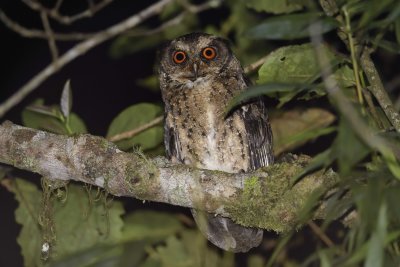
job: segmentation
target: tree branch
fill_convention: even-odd
[[[376,68],[370,56],[371,51],[366,46],[364,42],[353,36],[357,45],[352,48],[355,50],[355,54],[360,55],[360,64],[367,78],[370,85],[369,89],[376,99],[387,117],[397,132],[400,132],[400,115],[394,107],[392,102],[387,92],[384,87],[380,77]],[[334,17],[339,23],[339,24],[343,25],[344,19],[340,12],[336,2],[336,0],[319,0],[321,6],[327,16]],[[346,34],[347,29],[342,25],[338,30],[338,35],[345,44],[350,52],[351,48],[352,50],[351,44],[347,35]]]
[[[0,118],[12,107],[20,102],[23,98],[37,87],[50,76],[56,72],[62,67],[81,55],[85,54],[89,50],[103,42],[139,24],[148,18],[158,13],[168,4],[174,0],[161,0],[148,7],[140,12],[117,24],[107,29],[96,34],[90,38],[76,45],[65,53],[56,61],[46,67],[22,87],[8,99],[0,105]]]
[[[229,217],[243,225],[257,227],[282,232],[298,225],[298,214],[304,207],[309,195],[315,192],[325,192],[337,183],[338,176],[330,170],[325,173],[321,171],[305,177],[294,185],[291,179],[303,170],[310,160],[308,156],[300,156],[291,163],[278,163],[251,173],[239,173],[235,174],[201,169],[179,164],[172,164],[164,158],[147,159],[142,154],[122,152],[113,144],[102,138],[86,134],[71,137],[53,134],[16,125],[5,121],[0,127],[0,162],[22,169],[38,173],[51,180],[74,180],[105,188],[110,193],[117,196],[126,196],[151,201],[162,202],[187,207],[192,207]],[[321,210],[316,216],[322,216]]]
[[[39,1],[25,0],[21,0],[33,10],[41,13],[45,13],[45,14],[58,22],[62,24],[69,25],[78,20],[91,17],[96,13],[105,7],[114,0],[105,0],[101,1],[96,4],[92,4],[91,5],[89,1],[89,7],[85,10],[72,16],[66,16],[59,13],[59,9],[62,3],[61,1],[57,2],[54,8],[52,9],[47,8],[41,5]]]
[[[7,27],[11,30],[17,33],[23,37],[30,38],[34,38],[49,39],[44,31],[36,29],[32,29],[26,28],[20,25],[16,22],[11,19],[0,9],[0,19],[4,24]],[[54,33],[55,40],[60,41],[77,41],[87,39],[91,37],[97,33],[88,33],[72,32],[70,33]]]

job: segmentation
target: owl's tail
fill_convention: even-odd
[[[200,230],[207,238],[210,242],[222,249],[236,253],[249,251],[251,248],[256,247],[261,243],[263,235],[263,231],[262,229],[246,227],[234,223],[231,219],[217,215],[208,213],[198,213],[194,208],[191,211],[196,222]]]

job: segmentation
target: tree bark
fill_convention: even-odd
[[[5,121],[0,127],[0,162],[22,169],[37,173],[51,180],[73,180],[102,187],[112,195],[132,197],[143,200],[168,203],[174,205],[195,208],[228,217],[245,226],[257,227],[280,232],[288,230],[299,223],[298,215],[303,209],[310,194],[326,192],[337,183],[339,177],[332,171],[321,171],[308,175],[293,185],[293,177],[302,171],[311,159],[307,155],[295,156],[291,162],[278,163],[251,173],[227,173],[219,171],[200,169],[180,164],[173,164],[161,156],[150,160],[140,153],[127,153],[120,150],[112,143],[103,138],[86,134],[74,136],[58,135],[17,125]],[[315,216],[322,216],[323,211],[319,209]]]

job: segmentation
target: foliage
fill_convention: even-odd
[[[247,258],[247,266],[398,266],[400,262],[400,214],[398,206],[400,195],[400,184],[393,167],[399,168],[399,136],[384,114],[385,106],[379,104],[378,96],[371,96],[369,78],[360,64],[360,55],[368,46],[381,53],[386,50],[394,55],[400,53],[400,3],[395,0],[376,1],[372,0],[333,0],[321,1],[322,7],[313,1],[294,0],[290,1],[268,0],[230,1],[219,7],[222,14],[228,9],[228,14],[216,24],[189,12],[184,12],[182,22],[172,27],[166,27],[156,34],[144,35],[151,25],[130,32],[117,38],[111,46],[110,55],[117,58],[148,49],[153,49],[166,40],[192,31],[201,30],[231,39],[234,51],[243,64],[249,64],[268,55],[257,73],[249,73],[257,83],[243,94],[236,96],[227,110],[258,95],[268,96],[269,103],[278,103],[269,110],[274,137],[275,152],[280,155],[286,152],[309,153],[313,158],[313,162],[293,179],[294,184],[307,173],[322,169],[339,173],[341,181],[329,195],[316,194],[311,196],[306,209],[298,215],[306,225],[322,200],[326,209],[323,221],[319,222],[312,235],[307,227],[293,230],[277,238],[265,239],[262,246]],[[101,200],[88,205],[90,198],[78,185],[69,185],[67,202],[63,203],[54,198],[53,203],[56,238],[55,252],[48,266],[234,266],[235,257],[229,253],[220,253],[206,243],[203,237],[195,230],[186,225],[194,223],[182,214],[164,213],[153,211],[133,211],[121,219],[123,209],[119,200],[114,200],[112,206],[105,209]],[[42,242],[37,217],[40,212],[41,192],[29,182],[17,179],[13,188],[19,206],[16,212],[16,220],[23,226],[17,241],[21,246],[26,266],[43,266],[39,253]],[[22,112],[23,123],[27,126],[62,134],[75,134],[88,132],[84,123],[72,110],[71,84],[66,82],[59,105],[46,106],[40,98]],[[149,103],[140,103],[126,108],[110,123],[107,138],[145,125],[162,114],[162,107]],[[162,126],[156,125],[136,135],[117,142],[120,149],[127,150],[136,147],[153,154],[162,154]],[[184,11],[183,1],[172,2],[157,18],[164,23]],[[153,90],[157,90],[157,77],[149,74],[145,79],[136,78],[136,82]],[[345,102],[354,108],[355,112],[343,109],[335,91],[343,92]],[[318,45],[322,45],[322,53],[329,63],[328,70],[321,60],[321,54],[316,53]],[[381,140],[389,146],[391,158],[384,154]],[[364,124],[372,134],[365,137],[359,126]],[[298,251],[300,247],[309,247],[302,256]],[[343,221],[352,227],[338,226],[337,221]],[[328,87],[333,79],[335,90]],[[311,234],[314,240],[307,240]]]

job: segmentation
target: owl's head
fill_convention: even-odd
[[[232,60],[237,61],[230,49],[228,42],[221,38],[211,35],[203,33],[192,33],[177,38],[164,45],[159,52],[159,70],[160,78],[163,79],[163,76],[168,77],[168,80],[182,85],[186,84],[190,84],[213,77],[223,72],[230,67]]]

